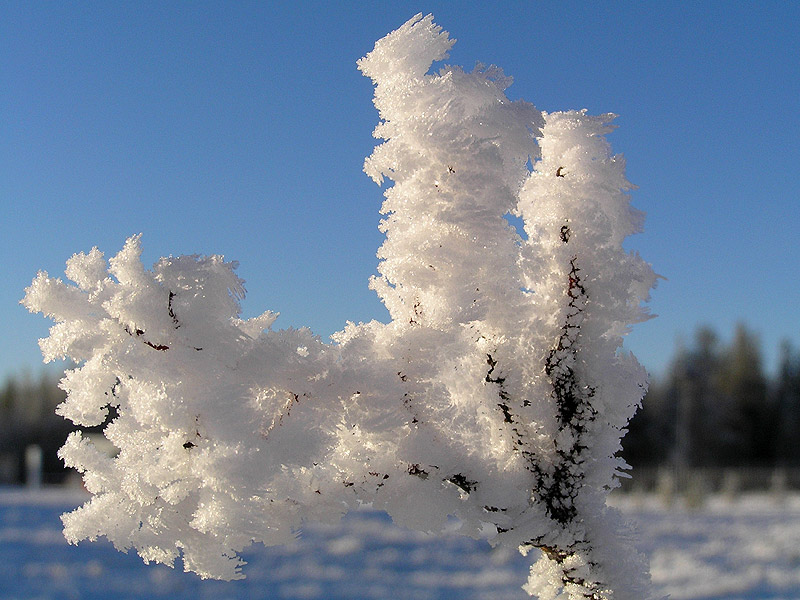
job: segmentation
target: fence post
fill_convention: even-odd
[[[26,480],[26,484],[28,488],[37,489],[41,487],[42,481],[42,473],[43,453],[40,446],[34,444],[26,447],[25,454]]]

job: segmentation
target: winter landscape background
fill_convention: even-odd
[[[145,566],[136,555],[118,553],[106,542],[68,546],[62,537],[59,514],[86,499],[80,491],[0,490],[0,600],[139,600],[145,598],[209,600],[315,599],[326,600],[379,600],[391,597],[423,600],[470,599],[520,599],[529,597],[518,587],[525,577],[530,561],[511,551],[492,551],[487,544],[455,536],[431,536],[395,527],[384,514],[367,511],[348,515],[339,526],[309,526],[295,544],[267,549],[255,547],[245,552],[247,580],[230,582],[204,581],[193,575],[160,566]],[[700,507],[689,508],[677,497],[669,507],[664,496],[631,494],[615,497],[615,504],[640,527],[641,547],[651,558],[655,590],[676,600],[790,600],[800,598],[800,495],[774,492],[733,497],[709,496]]]
[[[207,6],[84,6],[78,9],[7,2],[0,11],[0,45],[7,68],[0,78],[14,92],[0,98],[9,126],[0,131],[0,174],[3,180],[0,247],[11,257],[0,292],[2,399],[0,403],[0,483],[25,482],[24,452],[29,443],[44,447],[45,483],[63,480],[54,449],[62,444],[70,424],[52,415],[54,370],[39,379],[36,341],[50,324],[24,312],[17,301],[39,267],[59,274],[69,253],[96,245],[117,249],[128,235],[143,230],[151,257],[171,252],[219,252],[240,259],[250,294],[245,309],[252,314],[270,306],[282,312],[280,326],[309,324],[323,336],[350,320],[382,319],[383,310],[365,283],[374,268],[380,194],[360,171],[375,120],[368,86],[353,64],[381,36],[417,11],[431,11],[460,38],[455,63],[497,62],[520,81],[510,91],[546,110],[583,107],[622,114],[612,144],[627,157],[636,206],[648,213],[646,232],[631,244],[668,279],[656,290],[651,307],[660,318],[638,326],[629,345],[656,377],[653,389],[625,447],[636,477],[649,489],[614,500],[640,526],[642,548],[650,555],[656,590],[673,598],[800,599],[800,500],[795,479],[775,486],[774,468],[798,464],[800,417],[797,297],[798,157],[798,12],[796,4],[769,2],[737,6],[720,4],[601,7],[580,3],[538,9],[487,4],[481,9],[435,3],[405,7],[305,4],[297,10],[268,11],[255,2],[229,13]],[[392,526],[385,515],[369,512],[348,515],[340,527],[309,527],[295,545],[247,551],[246,582],[209,582],[116,552],[104,541],[70,548],[63,539],[59,515],[86,499],[74,489],[8,487],[0,489],[0,600],[140,598],[520,598],[528,559],[455,536],[431,538]],[[713,494],[701,484],[673,495],[655,470],[734,467],[759,464],[768,473],[756,486],[714,473]],[[699,322],[712,327],[692,334]]]

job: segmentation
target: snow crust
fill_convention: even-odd
[[[645,370],[620,347],[630,325],[648,317],[642,306],[656,278],[640,256],[622,250],[622,240],[641,229],[642,215],[630,206],[623,158],[612,155],[605,137],[614,115],[589,116],[584,110],[544,115],[531,104],[505,97],[511,81],[499,68],[479,66],[470,72],[448,65],[431,74],[431,64],[446,57],[453,40],[428,16],[418,15],[380,41],[357,65],[375,84],[375,104],[381,118],[374,135],[383,141],[366,160],[364,171],[378,183],[391,178],[382,209],[385,240],[378,252],[380,274],[369,283],[390,310],[391,322],[350,323],[327,344],[306,329],[272,330],[277,312],[246,320],[239,319],[244,287],[234,264],[218,256],[164,257],[148,270],[143,267],[138,235],[108,262],[98,249],[74,255],[66,265],[70,285],[41,272],[26,291],[24,305],[57,321],[41,345],[45,360],[67,357],[81,364],[61,381],[69,396],[58,412],[81,426],[105,424],[105,435],[119,451],[113,458],[100,452],[78,432],[69,437],[60,456],[81,472],[92,499],[63,518],[68,541],[106,537],[120,550],[135,549],[145,561],[172,565],[180,555],[185,569],[213,579],[242,578],[240,551],[253,542],[275,545],[292,541],[305,522],[336,523],[348,510],[365,505],[386,511],[399,525],[425,532],[442,532],[456,516],[462,534],[524,551],[539,549],[526,590],[543,598],[647,598],[649,586],[646,563],[630,546],[624,521],[604,501],[627,466],[617,456],[621,438],[647,387]],[[507,221],[508,214],[522,218],[526,240]]]

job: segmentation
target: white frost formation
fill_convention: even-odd
[[[604,136],[614,115],[590,116],[581,111],[543,115],[530,103],[508,100],[503,92],[511,82],[500,69],[480,67],[469,73],[452,66],[428,75],[432,62],[444,59],[453,42],[429,17],[417,16],[378,42],[358,67],[375,82],[380,122],[374,135],[385,140],[365,162],[365,171],[378,183],[391,178],[383,208],[379,274],[371,284],[391,312],[391,323],[348,324],[328,345],[305,329],[271,330],[275,312],[245,321],[238,319],[243,283],[221,256],[162,258],[150,271],[142,267],[138,236],[107,263],[97,248],[68,260],[66,273],[77,287],[40,273],[26,293],[24,305],[57,321],[41,345],[46,361],[66,356],[82,364],[61,382],[69,396],[58,412],[82,427],[107,423],[104,433],[120,452],[113,459],[100,453],[79,433],[72,434],[60,452],[66,463],[82,472],[93,499],[64,518],[66,537],[73,542],[105,535],[120,549],[134,548],[145,560],[172,564],[181,553],[185,568],[207,578],[241,578],[239,551],[251,543],[279,544],[292,538],[306,520],[336,521],[349,509],[367,503],[388,512],[397,523],[424,531],[442,531],[450,514],[460,519],[464,534],[538,553],[526,590],[543,598],[647,598],[649,586],[646,563],[628,544],[621,519],[605,505],[606,496],[626,466],[617,456],[620,440],[646,389],[646,373],[620,346],[629,326],[648,317],[641,306],[656,279],[648,263],[622,249],[622,239],[640,229],[643,216],[630,207],[622,158],[611,154]],[[522,236],[505,219],[508,214],[523,218]]]

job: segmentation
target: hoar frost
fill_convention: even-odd
[[[243,283],[219,256],[163,258],[149,271],[142,267],[138,236],[107,262],[97,249],[70,258],[66,272],[74,287],[40,273],[26,293],[24,305],[57,321],[41,345],[46,360],[67,357],[81,364],[61,381],[68,395],[58,412],[82,427],[106,423],[105,435],[119,451],[113,458],[99,452],[79,433],[71,434],[60,454],[67,464],[82,472],[92,500],[64,518],[66,536],[72,542],[106,536],[120,549],[134,548],[145,560],[170,564],[181,554],[185,568],[207,578],[241,578],[238,552],[251,543],[278,544],[291,540],[305,521],[335,522],[348,510],[366,504],[387,511],[398,524],[424,531],[443,531],[451,515],[461,520],[461,533],[532,552],[534,562],[526,589],[542,598],[647,598],[649,587],[646,563],[629,544],[626,526],[605,501],[626,466],[618,456],[620,440],[646,389],[646,374],[634,358],[620,350],[628,326],[648,317],[641,307],[656,279],[649,265],[621,247],[625,237],[640,230],[642,215],[630,207],[622,157],[612,155],[605,139],[614,115],[589,116],[585,111],[543,114],[526,101],[510,101],[503,92],[512,81],[497,68],[479,66],[471,72],[449,66],[429,75],[431,64],[446,57],[453,42],[429,17],[417,16],[379,42],[357,65],[373,82],[380,121],[374,135],[384,140],[366,161],[364,171],[378,183],[391,179],[382,211],[379,275],[370,282],[391,313],[390,323],[348,324],[328,345],[305,329],[273,330],[274,312],[249,320],[239,319]],[[508,214],[523,219],[524,237],[507,223]]]

